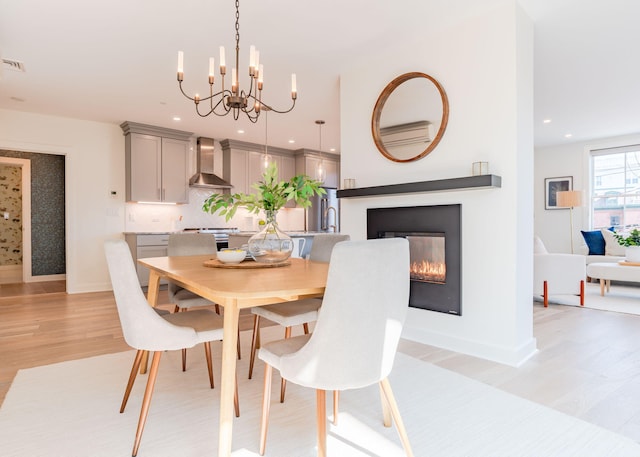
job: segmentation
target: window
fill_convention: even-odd
[[[628,146],[596,150],[592,150],[593,189],[591,200],[592,222],[593,228],[615,227],[619,228],[635,226],[640,226],[640,145],[632,145]]]

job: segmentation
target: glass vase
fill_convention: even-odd
[[[263,263],[277,263],[286,261],[290,256],[294,247],[292,238],[279,229],[276,219],[277,211],[265,211],[266,223],[263,229],[249,239],[248,244],[249,253],[255,261]]]

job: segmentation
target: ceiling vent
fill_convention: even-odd
[[[19,61],[10,59],[3,58],[2,60],[3,68],[14,71],[22,72],[26,72],[25,66],[24,62]]]

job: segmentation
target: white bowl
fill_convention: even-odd
[[[217,258],[222,262],[228,264],[236,264],[241,262],[245,259],[246,255],[246,251],[241,249],[224,249],[217,252]]]

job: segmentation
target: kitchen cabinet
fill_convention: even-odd
[[[125,233],[125,239],[130,249],[136,267],[137,273],[141,286],[148,287],[149,277],[149,270],[145,267],[141,266],[137,261],[142,258],[157,257],[163,257],[168,255],[168,245],[169,233]],[[167,284],[167,280],[161,280],[160,284]]]
[[[125,135],[126,201],[142,202],[188,203],[188,178],[187,173],[188,155],[192,133],[150,126],[130,122],[126,122],[121,125]]]
[[[233,185],[232,193],[254,193],[252,185],[262,179],[264,168],[264,157],[263,146],[259,146],[251,143],[242,142],[231,140],[222,140],[221,144],[223,152],[223,179],[229,182]],[[276,163],[278,170],[280,180],[290,180],[295,174],[296,170],[295,163],[295,159],[290,151],[278,148],[269,148],[269,154]]]
[[[321,159],[325,170],[325,178],[322,184],[327,187],[332,187],[339,188],[340,177],[339,170],[339,156],[335,154],[321,153],[309,150],[303,149],[295,152],[296,170],[296,174],[305,174],[316,180],[316,170]]]

